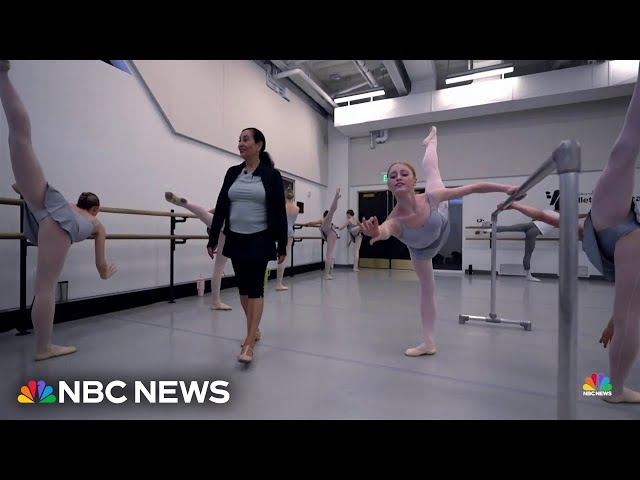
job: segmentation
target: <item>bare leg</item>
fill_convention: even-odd
[[[423,169],[426,176],[426,193],[437,189],[445,188],[443,183],[441,177],[437,152],[437,130],[435,126],[433,126],[428,136],[423,140],[423,144],[426,145],[426,150],[422,162]]]
[[[55,287],[63,267],[71,242],[69,235],[50,217],[46,217],[39,222],[37,267],[35,282],[35,298],[31,314],[36,340],[36,360],[44,360],[56,356],[69,354],[76,351],[76,347],[65,347],[51,344],[55,310]]]
[[[624,386],[625,381],[637,357],[640,346],[640,229],[621,238],[616,244],[614,259],[616,268],[615,275],[615,288],[614,309],[612,319],[615,332],[611,340],[611,347],[609,351],[610,377],[613,397],[602,397],[607,401],[614,403],[628,402],[635,403],[640,403],[640,392],[633,391]]]
[[[190,203],[185,199],[176,195],[171,192],[165,192],[165,199],[169,202],[178,206],[180,206],[188,210],[192,213],[196,215],[207,227],[211,227],[213,216],[213,214],[206,210],[204,207]]]
[[[0,97],[7,121],[9,133],[10,158],[14,175],[18,189],[31,209],[39,209],[44,207],[44,201],[46,190],[46,179],[33,148],[31,137],[31,124],[29,115],[26,108],[12,84],[9,78],[7,69],[0,65]]]
[[[212,301],[210,309],[215,310],[232,310],[232,307],[222,302],[220,298],[221,281],[224,271],[224,267],[229,259],[222,254],[226,237],[223,233],[220,233],[217,248],[217,252],[215,256],[213,272],[211,281]]]
[[[362,241],[362,235],[356,236],[354,251],[354,265],[353,270],[355,271],[359,271],[359,254],[360,248]],[[353,229],[355,232],[355,228]]]
[[[436,353],[435,336],[436,309],[435,296],[435,281],[431,259],[424,260],[418,259],[412,257],[412,262],[416,273],[420,282],[421,297],[420,302],[424,341],[423,343],[416,347],[407,349],[404,354],[409,356],[432,355]]]
[[[640,77],[634,90],[622,129],[612,149],[606,166],[595,187],[592,200],[591,216],[595,230],[600,231],[624,222],[629,218],[635,180],[636,161],[640,148]]]
[[[328,234],[331,228],[333,217],[337,209],[338,200],[341,196],[339,187],[336,191],[334,198],[330,207],[327,215],[323,220],[321,227],[322,231]]]
[[[288,287],[282,284],[285,267],[285,262],[281,262],[283,263],[278,264],[277,271],[277,280],[276,291],[283,291],[288,290]],[[293,237],[288,237],[287,254],[288,258],[290,258],[292,244],[293,242]]]

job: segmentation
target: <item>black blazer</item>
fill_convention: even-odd
[[[278,170],[260,163],[252,175],[260,175],[266,194],[266,206],[268,231],[274,242],[277,242],[277,250],[278,256],[285,255],[288,239],[287,229],[288,229],[285,204],[284,190],[282,176]],[[218,196],[209,236],[207,247],[213,248],[217,246],[219,235],[224,222],[224,232],[226,236],[229,232],[230,201],[228,193],[231,186],[247,164],[243,163],[229,168],[225,176],[223,184]]]

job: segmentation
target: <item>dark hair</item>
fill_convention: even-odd
[[[348,209],[350,210],[346,210],[348,211],[346,212],[348,215],[355,216],[355,214],[353,210],[352,209]]]
[[[269,167],[274,168],[275,164],[269,153],[266,150],[266,139],[263,133],[258,129],[254,127],[249,127],[242,130],[252,130],[253,134],[253,138],[255,142],[262,142],[263,144],[261,149],[259,153],[259,159],[261,164]]]
[[[94,207],[99,207],[100,203],[99,198],[94,193],[90,192],[83,192],[79,197],[76,206],[82,209],[88,210]]]
[[[325,210],[323,214],[323,218],[325,218],[328,214],[329,211],[327,210]]]

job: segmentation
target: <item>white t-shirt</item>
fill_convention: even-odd
[[[538,220],[533,222],[537,227],[540,231],[543,236],[547,234],[557,227],[554,226]],[[544,210],[544,212],[553,216],[559,220],[559,213],[555,211],[549,210]]]

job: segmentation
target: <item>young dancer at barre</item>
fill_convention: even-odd
[[[222,302],[220,298],[221,281],[228,258],[222,254],[225,241],[225,234],[221,231],[219,238],[216,252],[211,280],[211,289],[212,295],[210,308],[213,310],[232,310],[232,307]],[[198,217],[207,227],[207,233],[209,233],[215,209],[207,210],[202,206],[191,203],[185,198],[178,196],[171,192],[165,192],[165,199],[172,204],[185,208]]]
[[[476,193],[502,192],[511,195],[517,190],[517,186],[486,182],[477,183],[455,188],[445,188],[440,175],[437,151],[437,127],[433,127],[422,143],[427,147],[421,164],[426,177],[426,189],[424,194],[415,194],[417,177],[414,167],[406,162],[394,162],[388,170],[387,186],[398,202],[385,221],[380,226],[376,217],[368,219],[363,218],[361,224],[361,232],[371,238],[371,244],[394,236],[408,247],[413,265],[420,282],[420,306],[423,330],[423,342],[417,346],[406,350],[405,355],[409,356],[432,355],[436,353],[436,318],[435,281],[433,272],[432,259],[439,251],[447,240],[450,229],[448,209],[448,200]]]

